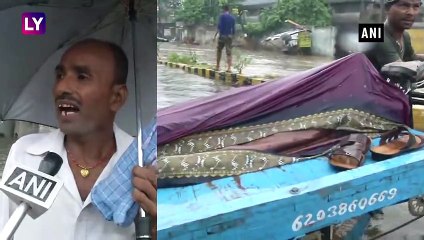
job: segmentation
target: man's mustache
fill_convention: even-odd
[[[73,98],[72,94],[68,93],[64,93],[60,95],[55,98],[55,100],[56,102],[62,100],[64,100],[72,102],[78,105],[81,105],[80,101],[74,97]]]

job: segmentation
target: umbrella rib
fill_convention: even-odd
[[[122,46],[124,42],[125,37],[125,33],[127,29],[127,25],[125,24],[124,23],[122,29],[121,33],[120,44]]]
[[[111,25],[120,20],[122,19],[118,18],[104,25],[100,28],[97,27],[102,23],[102,22],[108,15],[107,13],[106,15],[99,19],[98,21],[94,26],[87,30],[88,31],[84,34],[73,37],[66,40],[60,44],[59,43],[58,49],[59,49],[72,42],[82,38],[94,32],[96,32],[102,29]],[[141,14],[146,16],[150,16],[152,14],[143,14],[143,12],[141,12]],[[118,2],[114,8],[116,8],[120,3]],[[151,31],[154,35],[154,31],[152,30]]]
[[[38,2],[20,3],[9,4],[9,6],[4,7],[0,7],[0,11],[2,11],[17,7],[24,6],[30,6],[52,8],[72,9],[85,9],[93,7],[93,0],[90,0],[90,3],[88,4],[82,4],[79,6],[62,5],[58,4],[57,5],[51,4],[42,3]],[[116,2],[119,4],[119,1]]]
[[[36,6],[49,8],[53,8],[70,9],[83,9],[91,7],[92,6],[68,6],[54,5],[44,4],[40,4],[36,3],[38,4],[28,4],[26,5],[32,6]]]
[[[94,33],[103,29],[111,25],[112,25],[122,19],[116,19],[112,21],[100,27],[101,28],[94,27],[87,31],[87,33],[78,35],[78,36],[70,38],[66,40],[59,45],[58,49],[62,48],[67,45],[71,43],[87,36],[90,34]],[[90,31],[93,30],[95,31]]]
[[[41,124],[38,122],[28,120],[24,120],[15,118],[5,118],[2,120],[0,121],[7,121],[5,120],[12,121],[16,121],[25,122],[29,123],[36,124],[48,127],[57,129],[59,127],[47,124]]]
[[[27,3],[27,5],[34,6],[39,6],[51,8],[58,8],[75,9],[80,9],[89,8],[93,7],[93,0],[89,0],[89,3],[83,3],[78,6],[73,6],[71,5],[67,6],[66,4],[62,5],[58,4],[52,4],[36,2],[31,3]]]
[[[114,23],[120,19],[116,19],[112,21],[104,26],[101,27],[103,28],[98,29],[98,27],[105,19],[109,14],[107,12],[104,16],[100,17],[98,21],[93,26],[88,29],[87,29],[86,33],[81,34],[67,39],[58,45],[58,49],[59,49],[76,40],[84,37],[91,33],[95,32],[104,28]],[[119,2],[111,9],[116,9],[117,7],[120,3]]]

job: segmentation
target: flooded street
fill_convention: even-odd
[[[252,62],[247,65],[243,71],[243,74],[247,76],[256,76],[260,77],[268,75],[284,77],[297,72],[315,67],[332,61],[333,59],[329,57],[315,56],[291,56],[285,55],[279,51],[256,51],[244,50],[237,48],[233,48],[233,66],[237,64],[238,60],[238,55],[244,58],[250,58]],[[172,53],[182,54],[188,56],[193,52],[198,63],[207,63],[215,66],[216,56],[216,49],[212,46],[199,46],[182,44],[164,43],[158,43],[159,55],[162,59],[166,59]],[[223,52],[221,62],[221,70],[225,69],[226,65],[226,59],[225,52]]]
[[[158,109],[160,109],[175,104],[187,101],[192,99],[209,96],[214,94],[232,88],[229,86],[225,85],[220,81],[214,81],[195,75],[190,75],[179,69],[170,68],[163,65],[157,65],[157,73],[158,81],[157,79]]]

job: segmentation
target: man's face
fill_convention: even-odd
[[[84,44],[75,46],[70,49],[63,55],[61,60],[56,69],[56,81],[53,90],[55,101],[55,105],[60,129],[66,134],[75,134],[80,135],[96,131],[100,131],[110,125],[114,118],[114,111],[117,111],[116,106],[113,106],[114,84],[114,59],[111,51],[103,45],[92,43],[86,43]]]
[[[395,29],[399,29],[402,30],[411,28],[414,22],[417,15],[418,15],[421,2],[420,0],[399,0],[399,1],[392,5],[388,11],[387,13],[388,19],[390,23]]]

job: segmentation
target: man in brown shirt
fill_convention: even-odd
[[[385,0],[385,6],[387,17],[384,26],[384,42],[375,43],[368,49],[364,51],[364,52],[377,70],[380,71],[382,66],[389,63],[399,61],[410,61],[417,60],[424,61],[424,55],[420,54],[415,54],[413,47],[412,47],[410,35],[404,30],[410,29],[415,21],[416,16],[418,15],[421,4],[422,4],[420,0]]]

